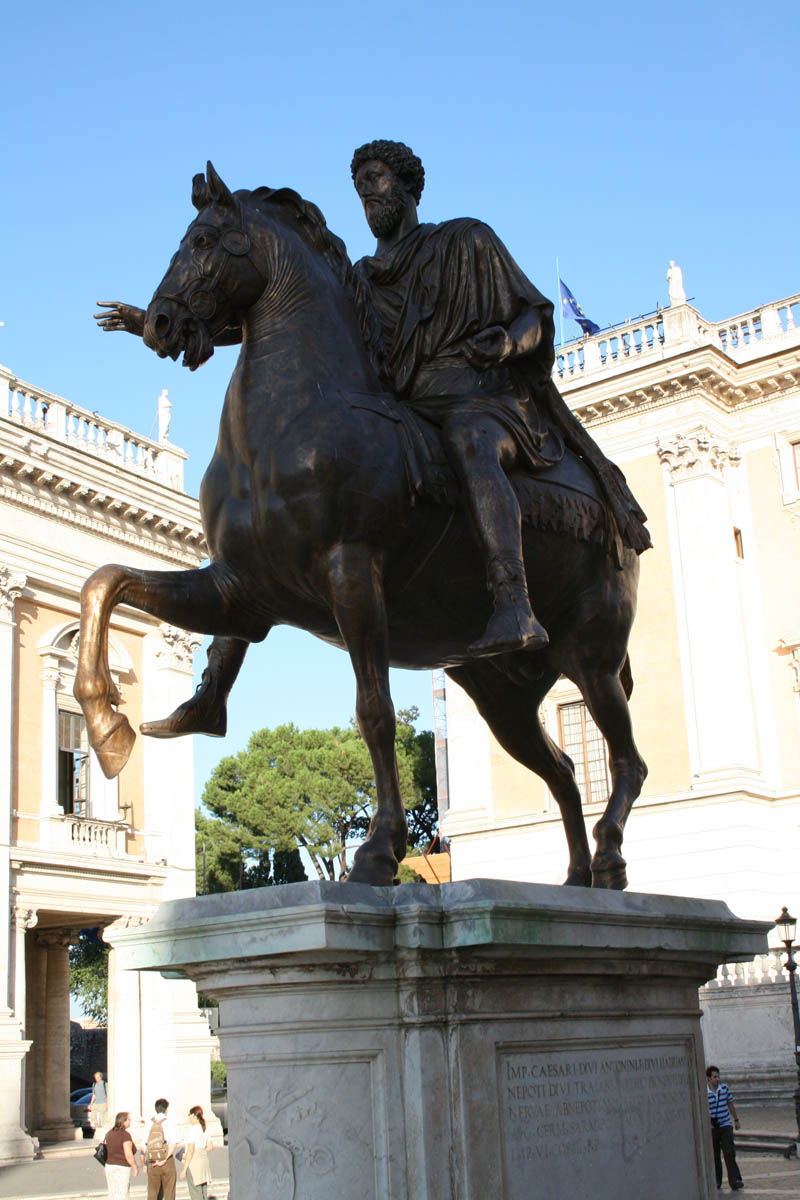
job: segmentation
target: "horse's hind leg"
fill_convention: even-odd
[[[626,863],[621,853],[624,827],[633,804],[640,794],[648,770],[635,745],[626,692],[620,674],[593,664],[582,665],[569,675],[578,685],[590,711],[608,746],[612,788],[605,812],[592,830],[596,841],[596,851],[592,860],[592,878],[594,887],[622,890],[627,886]],[[630,671],[623,666],[621,674],[630,681]]]
[[[242,665],[249,643],[238,638],[215,637],[207,650],[207,664],[195,693],[168,716],[160,720],[144,722],[140,725],[140,733],[163,740],[189,734],[203,734],[214,737],[223,737],[227,730],[227,699]]]
[[[89,739],[106,776],[113,779],[127,762],[135,740],[135,735],[126,717],[112,706],[119,702],[108,667],[108,630],[111,614],[116,604],[125,603],[156,616],[167,622],[202,632],[214,632],[215,628],[224,628],[230,617],[219,584],[220,571],[213,566],[202,569],[170,572],[146,572],[110,565],[99,569],[85,582],[81,596],[81,625],[78,663],[74,691],[86,717]]]
[[[346,544],[337,548],[328,560],[326,584],[333,613],[352,662],[357,684],[356,721],[369,751],[375,773],[377,802],[366,840],[356,852],[348,881],[391,886],[406,850],[407,823],[400,790],[395,747],[396,720],[389,687],[388,633],[380,558],[370,547]]]
[[[539,708],[542,700],[558,677],[559,671],[545,669],[542,678],[527,683],[512,683],[489,660],[447,670],[448,675],[468,693],[500,744],[514,758],[543,779],[558,803],[569,850],[569,867],[565,885],[591,886],[590,851],[583,814],[581,796],[576,783],[573,764],[566,754],[552,741],[540,721]]]

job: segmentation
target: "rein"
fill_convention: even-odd
[[[214,270],[210,272],[203,269],[199,270],[199,278],[190,280],[175,293],[162,293],[162,298],[173,301],[187,308],[198,319],[207,322],[215,315],[217,308],[217,298],[215,293],[220,284],[231,258],[245,257],[252,269],[256,269],[250,258],[251,240],[246,231],[244,205],[238,205],[238,217],[239,229],[228,229],[219,240],[225,253],[218,262]],[[227,295],[224,287],[220,289]]]

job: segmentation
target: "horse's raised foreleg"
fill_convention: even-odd
[[[353,666],[357,687],[356,716],[359,728],[369,751],[375,773],[377,802],[366,840],[356,852],[348,881],[388,886],[392,884],[400,860],[404,857],[407,843],[407,823],[400,791],[395,748],[396,719],[389,686],[389,659],[387,620],[384,600],[381,556],[368,546],[344,545],[336,548],[327,561],[327,585],[332,610]]]
[[[621,890],[627,886],[626,862],[621,853],[624,827],[633,804],[640,794],[648,770],[635,745],[627,697],[619,674],[589,665],[576,679],[589,709],[608,746],[612,788],[605,812],[593,829],[597,847],[591,863],[593,886]]]
[[[227,730],[227,698],[241,668],[249,643],[240,639],[228,637],[215,637],[207,650],[207,664],[195,693],[168,716],[160,720],[144,722],[140,725],[140,732],[145,735],[165,739],[192,734],[202,734],[223,738]]]
[[[569,866],[565,885],[589,887],[592,881],[590,866],[591,855],[582,808],[582,803],[571,760],[550,738],[540,721],[539,708],[542,700],[558,677],[560,671],[544,667],[542,678],[528,682],[513,683],[489,661],[482,661],[447,670],[447,674],[468,693],[500,744],[519,762],[542,778],[558,803],[569,850]]]
[[[135,735],[125,715],[114,710],[119,698],[114,687],[108,664],[108,630],[111,614],[116,604],[125,603],[181,627],[211,633],[230,624],[229,610],[220,587],[220,571],[213,565],[204,569],[169,572],[144,572],[110,564],[93,573],[84,585],[81,596],[81,625],[79,655],[74,691],[86,718],[89,739],[106,776],[113,779],[127,762],[135,740]]]

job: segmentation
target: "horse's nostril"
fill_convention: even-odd
[[[162,313],[157,316],[154,323],[154,330],[157,337],[162,338],[166,336],[170,328],[170,319],[167,315]]]

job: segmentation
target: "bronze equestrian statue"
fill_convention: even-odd
[[[98,317],[103,328],[139,333],[151,348],[196,369],[222,344],[243,346],[226,395],[216,453],[200,487],[200,504],[212,565],[195,571],[146,572],[110,565],[95,572],[84,587],[77,694],[102,768],[111,777],[122,769],[136,737],[117,704],[107,664],[107,630],[113,605],[124,602],[181,627],[215,635],[198,692],[167,719],[142,724],[141,732],[160,737],[225,732],[225,702],[250,642],[263,640],[274,624],[291,623],[348,650],[357,679],[357,720],[374,762],[378,801],[367,839],[356,854],[350,880],[390,885],[406,847],[406,826],[394,755],[395,720],[387,676],[390,664],[421,669],[442,666],[469,693],[504,749],[543,778],[559,803],[570,852],[567,884],[625,888],[622,829],[647,773],[634,744],[627,701],[632,686],[626,646],[635,610],[639,554],[650,545],[643,515],[618,469],[608,461],[564,403],[553,383],[553,307],[530,283],[493,232],[475,219],[420,225],[416,214],[425,176],[419,159],[402,143],[372,142],[356,151],[351,172],[378,248],[354,267],[317,208],[288,188],[230,192],[211,166],[193,181],[192,199],[198,212],[146,312],[114,301]],[[561,673],[576,682],[609,746],[613,788],[591,855],[572,763],[547,735],[538,719],[539,704]]]

